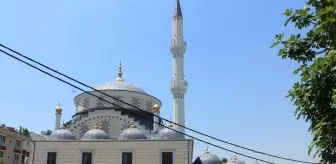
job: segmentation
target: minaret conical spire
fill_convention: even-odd
[[[176,0],[176,5],[174,15],[175,18],[177,16],[182,17],[182,12],[180,2],[180,0]]]

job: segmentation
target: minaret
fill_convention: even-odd
[[[60,105],[60,102],[59,105],[56,107],[55,112],[56,110],[55,117],[56,115],[55,126],[55,130],[59,129],[60,127],[61,121],[62,109]]]
[[[170,43],[170,51],[172,55],[173,59],[173,78],[170,83],[170,89],[173,96],[173,112],[174,122],[181,125],[185,126],[185,109],[184,96],[187,90],[188,83],[184,78],[184,56],[186,49],[186,43],[183,38],[183,18],[179,0],[176,0],[176,4],[173,19],[173,34],[172,39]],[[179,131],[183,133],[186,131],[183,127],[176,126]]]

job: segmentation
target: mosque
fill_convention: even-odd
[[[87,93],[81,93],[74,98],[76,113],[72,116],[72,120],[61,125],[62,109],[60,105],[56,108],[56,118],[54,131],[50,134],[38,135],[32,135],[32,141],[25,144],[25,149],[31,153],[26,162],[34,164],[106,164],[110,163],[133,164],[215,164],[230,163],[213,154],[209,153],[208,149],[193,161],[193,151],[194,143],[193,139],[188,139],[172,129],[185,133],[185,129],[169,123],[168,128],[165,128],[163,122],[160,118],[160,109],[162,105],[160,100],[134,84],[126,82],[123,78],[122,63],[120,62],[118,74],[115,81],[104,84]],[[180,1],[176,0],[176,4],[173,17],[173,30],[172,39],[170,42],[170,49],[173,59],[173,68],[172,79],[170,82],[170,89],[173,99],[173,121],[180,125],[185,125],[185,102],[184,97],[187,91],[188,84],[184,77],[184,57],[187,45],[183,37],[183,19]],[[235,156],[230,162],[240,164],[245,164],[245,162],[241,161]],[[100,97],[112,103],[108,103],[94,96]]]

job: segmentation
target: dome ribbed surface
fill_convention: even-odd
[[[66,129],[59,129],[55,131],[47,138],[50,140],[72,140],[76,139],[76,138],[71,131],[70,131]]]
[[[184,139],[184,136],[176,131],[174,131],[175,129],[176,128],[171,127],[169,128],[173,128],[171,129],[167,128],[167,127],[162,129],[158,132],[157,137],[157,139],[162,140],[175,140]],[[172,129],[174,129],[173,131]]]
[[[104,84],[94,89],[99,90],[118,90],[131,91],[135,92],[142,93],[146,94],[145,90],[139,87],[138,87],[134,84],[130,84],[126,82],[122,81],[115,81],[113,82]]]
[[[201,162],[201,164],[222,164],[222,163],[221,159],[217,156],[208,152],[204,153],[203,155],[199,156],[199,158]]]
[[[92,129],[88,131],[82,136],[81,140],[96,140],[105,139],[109,139],[109,137],[107,133],[100,129]]]
[[[125,140],[140,139],[147,139],[146,135],[137,128],[135,127],[131,127],[129,128],[128,128],[123,131],[122,132],[119,137],[118,139],[121,140]]]

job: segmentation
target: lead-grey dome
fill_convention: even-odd
[[[118,90],[131,91],[135,92],[142,93],[146,94],[145,90],[141,89],[143,88],[138,87],[134,84],[130,84],[123,81],[115,81],[113,82],[104,84],[94,89],[99,90]]]
[[[48,137],[48,140],[72,140],[76,139],[76,138],[71,131],[70,131],[66,129],[65,130],[63,126],[62,128],[55,131]]]
[[[100,129],[99,130],[98,124],[99,123],[97,123],[94,129],[92,129],[88,131],[82,136],[81,140],[94,140],[109,139],[109,137],[107,133]]]
[[[238,164],[247,164],[243,161],[239,160],[235,163]]]
[[[120,62],[118,77],[117,77],[116,81],[109,83],[104,84],[95,88],[97,90],[118,90],[131,91],[135,92],[142,93],[146,94],[145,90],[139,87],[134,84],[130,84],[124,81],[122,77],[122,66]]]
[[[159,131],[157,135],[157,139],[162,140],[173,140],[184,139],[184,136],[178,132],[176,131],[174,131],[175,129],[171,123],[169,126],[168,124],[168,128],[164,128]],[[172,130],[173,128],[174,130]]]
[[[146,135],[142,132],[135,126],[133,122],[132,122],[129,128],[128,128],[124,130],[123,130],[118,139],[120,140],[124,140],[141,139],[147,139]]]
[[[196,161],[193,163],[209,164],[222,164],[222,163],[221,159],[217,156],[213,154],[209,153],[208,149],[207,148],[204,154],[199,156],[200,162],[196,162]]]

